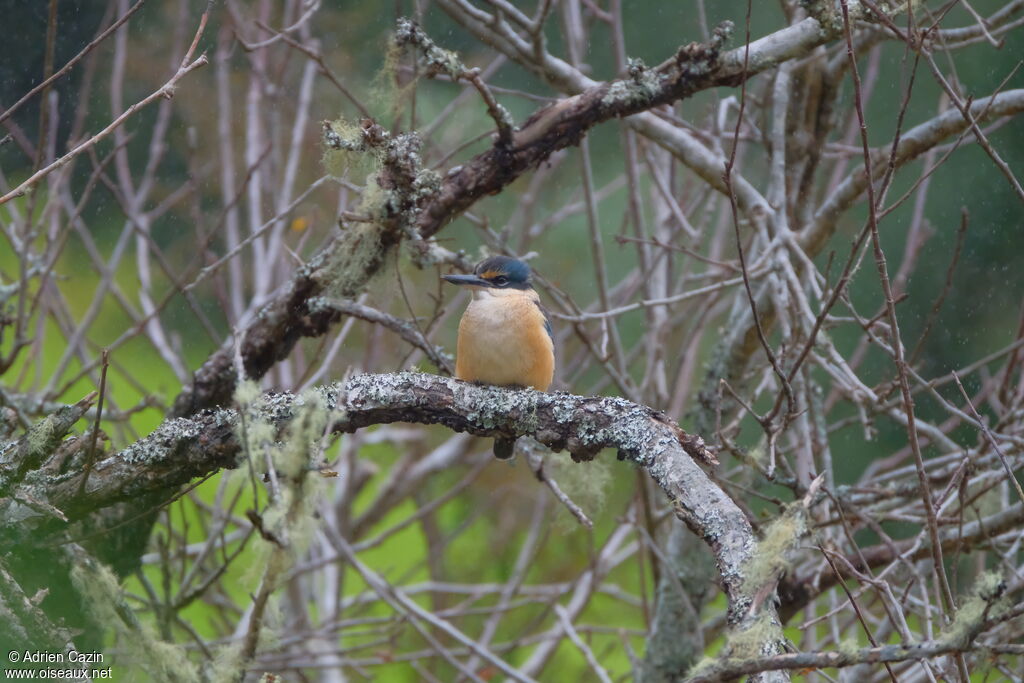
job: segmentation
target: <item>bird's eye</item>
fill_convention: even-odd
[[[494,278],[493,281],[497,286],[505,286],[509,282],[506,276],[501,275]]]

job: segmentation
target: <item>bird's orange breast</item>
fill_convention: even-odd
[[[518,385],[546,391],[552,382],[554,367],[553,343],[545,327],[545,318],[537,303],[535,292],[511,296],[484,297],[471,302],[460,322],[457,346],[456,375],[459,379],[503,386]]]

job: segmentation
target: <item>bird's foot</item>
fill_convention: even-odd
[[[502,460],[507,460],[513,457],[515,448],[516,439],[505,439],[499,438],[494,440],[493,451],[496,458]]]

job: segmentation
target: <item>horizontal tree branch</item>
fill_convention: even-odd
[[[688,457],[714,464],[714,455],[700,437],[688,434],[658,411],[616,397],[594,397],[480,386],[454,379],[419,373],[358,375],[346,381],[318,388],[330,410],[337,412],[331,427],[334,432],[352,432],[368,426],[398,422],[441,424],[455,431],[486,437],[516,438],[529,435],[554,450],[568,450],[577,461],[592,459],[602,448],[616,448],[620,457],[660,471],[662,458]],[[84,493],[76,495],[77,476],[69,475],[47,486],[49,501],[75,519],[88,509],[96,509],[170,486],[178,486],[222,468],[234,468],[240,447],[236,433],[237,413],[234,409],[206,410],[190,418],[177,418],[166,421],[152,433],[120,452],[96,462]],[[276,426],[288,423],[300,398],[290,393],[267,394],[263,414]],[[658,475],[668,483],[671,472]]]
[[[905,645],[886,645],[847,652],[837,651],[797,653],[786,653],[769,657],[757,657],[728,659],[686,679],[688,683],[707,683],[735,680],[741,676],[776,670],[809,670],[846,667],[864,663],[875,664],[927,659],[947,654],[969,651],[973,647],[956,642],[935,641]]]
[[[349,432],[372,425],[402,422],[443,425],[453,430],[486,437],[516,438],[529,435],[554,450],[568,450],[576,461],[592,459],[602,448],[616,448],[620,458],[631,461],[649,473],[671,499],[678,516],[709,544],[715,554],[725,590],[730,599],[730,623],[737,623],[751,617],[752,598],[743,587],[744,566],[754,551],[757,539],[745,515],[694,461],[715,464],[714,454],[699,436],[688,434],[662,413],[618,397],[592,397],[475,385],[454,379],[415,373],[357,375],[347,381],[318,388],[332,416],[332,431]],[[103,507],[181,486],[223,468],[235,468],[239,463],[238,412],[224,408],[166,421],[150,435],[94,464],[84,490],[80,491],[80,471],[46,478],[44,482],[24,483],[19,490],[58,509],[72,523]],[[1,534],[9,544],[61,530],[65,523],[41,511],[17,504],[16,497],[0,503]],[[290,393],[268,394],[259,410],[267,420],[283,429],[303,399]]]

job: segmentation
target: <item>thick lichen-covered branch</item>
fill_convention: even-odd
[[[688,434],[657,410],[616,397],[591,397],[474,385],[454,379],[414,373],[357,376],[319,389],[333,432],[350,432],[373,425],[401,422],[443,425],[453,430],[480,436],[514,438],[528,435],[554,450],[568,450],[577,461],[592,459],[603,448],[615,449],[620,457],[646,470],[667,494],[680,518],[705,540],[714,552],[723,584],[730,599],[730,621],[737,624],[769,610],[774,620],[774,608],[769,604],[752,611],[753,599],[745,587],[744,572],[757,545],[752,528],[743,513],[695,462],[715,463],[714,455],[699,436]],[[78,471],[49,477],[33,493],[61,511],[72,522],[100,508],[178,486],[239,462],[238,413],[231,409],[218,409],[167,421],[153,433],[124,450],[96,462],[83,492]],[[24,509],[0,509],[0,519],[12,520],[0,533],[8,544],[64,529],[62,522],[40,512]],[[267,395],[261,409],[266,421],[284,430],[305,400],[290,393]]]
[[[657,411],[616,397],[592,397],[480,386],[452,379],[416,373],[358,375],[344,382],[320,387],[327,408],[334,414],[332,429],[337,432],[351,432],[364,427],[395,422],[441,424],[454,430],[480,436],[513,438],[528,435],[555,450],[568,450],[576,460],[589,460],[603,448],[615,448],[621,457],[657,472],[657,478],[669,483],[675,473],[665,471],[661,459],[670,455],[712,463],[715,457],[700,437],[688,434]],[[97,462],[82,496],[76,495],[74,475],[62,475],[48,483],[49,500],[75,518],[79,506],[98,508],[145,493],[157,487],[183,484],[198,476],[235,465],[239,446],[234,430],[238,415],[234,409],[206,410],[190,418],[170,419],[148,436],[120,452]],[[287,424],[301,400],[288,393],[268,395],[265,409],[274,425]]]

